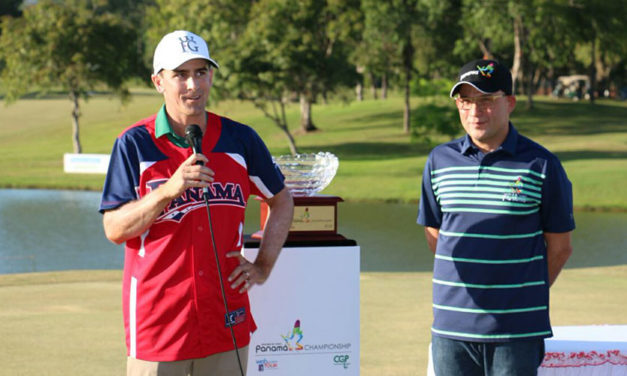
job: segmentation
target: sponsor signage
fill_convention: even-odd
[[[106,154],[74,154],[66,153],[64,156],[64,172],[69,173],[83,173],[106,174],[109,165],[110,155]]]
[[[268,280],[262,285],[256,285],[250,290],[251,312],[259,328],[252,336],[249,346],[248,376],[272,371],[272,375],[307,376],[359,375],[359,246],[343,247],[290,247],[284,248]],[[250,260],[255,259],[257,251],[244,248],[244,256]]]
[[[279,368],[279,364],[278,360],[270,360],[266,358],[264,358],[260,360],[255,360],[255,363],[257,367],[257,371],[260,372],[278,370]]]

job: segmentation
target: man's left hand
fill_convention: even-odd
[[[267,274],[263,268],[250,262],[243,256],[241,252],[234,251],[226,254],[227,257],[237,257],[240,261],[240,265],[234,269],[234,270],[228,278],[228,282],[232,282],[230,288],[235,289],[241,286],[238,292],[243,293],[249,289],[254,284],[262,284],[267,278]]]

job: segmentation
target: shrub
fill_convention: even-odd
[[[444,96],[448,97],[450,90],[456,82],[445,79],[433,79],[417,78],[412,80],[410,84],[410,90],[412,95],[417,96]]]
[[[420,106],[412,112],[411,133],[411,138],[412,142],[425,142],[429,143],[431,140],[429,136],[436,134],[448,136],[452,139],[461,132],[461,127],[459,121],[458,114],[456,110],[450,106],[429,103]]]

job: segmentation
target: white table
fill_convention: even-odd
[[[249,292],[251,307],[258,329],[252,336],[249,348],[248,367],[247,375],[297,376],[358,376],[360,371],[360,316],[359,312],[360,248],[356,246],[308,246],[283,248],[270,276],[263,285],[255,285]],[[244,257],[253,261],[259,251],[255,248],[244,248]]]
[[[605,375],[610,376],[627,375],[627,325],[594,325],[590,326],[553,326],[554,337],[545,340],[545,358],[538,371],[538,376],[550,376],[565,375],[572,376]]]
[[[591,326],[556,326],[552,327],[554,336],[545,340],[545,358],[538,370],[538,376],[627,376],[627,325],[595,325]],[[429,344],[429,360],[427,376],[435,376],[431,356],[431,347]]]

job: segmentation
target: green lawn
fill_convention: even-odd
[[[296,133],[296,141],[301,152],[331,151],[340,157],[340,166],[336,177],[324,193],[337,195],[352,201],[374,200],[379,201],[416,202],[419,195],[420,175],[428,152],[435,144],[447,140],[442,137],[433,138],[432,144],[414,143],[402,131],[402,98],[396,94],[386,100],[355,102],[333,101],[329,104],[316,104],[313,109],[314,120],[320,131],[307,134]],[[578,209],[627,210],[627,102],[599,101],[594,105],[582,102],[558,101],[547,98],[536,98],[536,110],[527,111],[522,100],[513,115],[513,122],[521,131],[554,152],[561,158],[573,184],[575,205]],[[62,154],[72,151],[71,136],[70,101],[63,97],[43,99],[25,99],[0,108],[0,187],[32,187],[100,190],[104,179],[103,175],[63,174]],[[109,153],[115,138],[124,128],[156,111],[161,103],[161,98],[148,89],[135,92],[130,102],[125,105],[106,95],[95,96],[81,107],[81,138],[84,153]],[[284,136],[274,125],[249,103],[225,101],[209,108],[213,111],[251,125],[261,134],[274,155],[286,154],[288,150]],[[298,105],[288,106],[287,115],[294,132],[299,118]],[[417,110],[420,104],[434,99],[412,98],[412,105]],[[451,103],[440,97],[437,102]]]
[[[125,355],[121,303],[121,271],[70,271],[66,272],[0,275],[0,336],[2,344],[0,373],[28,375],[71,375],[88,373],[92,375],[124,375]],[[342,102],[314,106],[314,119],[320,131],[309,134],[296,134],[296,141],[302,152],[331,151],[340,157],[340,167],[336,178],[324,193],[341,195],[345,200],[416,201],[419,195],[420,173],[432,144],[411,143],[408,136],[402,133],[402,98],[393,96],[386,101]],[[627,210],[627,102],[601,101],[594,105],[538,98],[536,111],[526,111],[522,101],[512,120],[520,130],[560,156],[573,184],[575,204],[580,209]],[[426,368],[431,316],[431,273],[361,273],[361,375],[421,375]],[[62,155],[71,151],[70,100],[61,98],[27,99],[0,108],[0,187],[70,188],[100,190],[104,179],[102,175],[63,174]],[[552,290],[551,312],[553,325],[625,324],[624,303],[627,299],[627,266],[565,269]],[[127,126],[157,110],[162,100],[147,89],[135,93],[131,102],[123,106],[117,100],[97,95],[86,104],[82,103],[81,136],[85,153],[109,153],[115,137]],[[284,137],[269,120],[247,103],[221,102],[211,110],[256,127],[275,156],[289,152]],[[294,104],[287,109],[291,124],[298,124],[298,106]],[[423,100],[413,97],[412,103],[416,108]]]
[[[0,354],[1,373],[8,375],[71,375],[112,376],[125,374],[125,351],[121,304],[121,271],[69,271],[60,272],[0,275],[0,336],[2,343]],[[417,272],[413,273],[361,273],[361,293],[361,376],[424,375],[427,365],[427,350],[430,337],[429,330],[431,322],[431,272]],[[553,325],[627,324],[624,312],[624,303],[627,299],[627,265],[609,267],[565,269],[551,291],[551,313]]]

